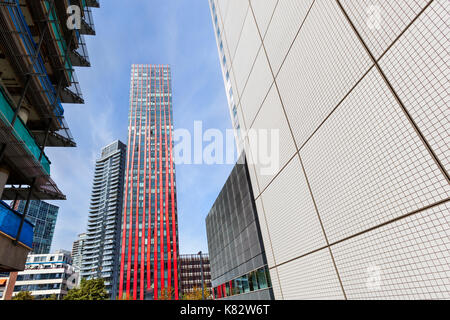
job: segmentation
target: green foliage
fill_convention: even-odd
[[[64,300],[108,300],[109,296],[105,288],[104,279],[94,279],[88,280],[82,279],[81,283],[79,288],[74,288],[68,291],[68,294],[64,298]]]
[[[12,296],[12,300],[34,300],[34,298],[31,293],[30,291],[21,291],[13,297]]]
[[[188,292],[183,295],[181,299],[184,300],[202,300],[202,289],[198,287],[194,287],[193,291],[192,292]],[[204,289],[204,294],[205,300],[209,300],[213,298],[212,297],[209,289],[208,289],[205,284]]]
[[[174,289],[169,286],[170,287],[166,287],[161,290],[160,294],[158,299],[161,300],[174,300]]]
[[[45,301],[46,300],[59,300],[57,296],[57,295],[54,294],[49,297],[41,299]]]
[[[122,297],[118,296],[117,299],[118,300],[133,300],[133,297],[130,295],[125,294],[127,293],[123,293]]]

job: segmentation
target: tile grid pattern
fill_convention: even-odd
[[[436,61],[436,55],[439,61],[434,64],[439,64],[440,60],[439,59],[443,60],[442,56],[445,54],[445,50],[441,48],[444,46],[439,42],[445,41],[446,38],[442,36],[443,29],[442,24],[445,28],[445,23],[441,23],[444,21],[445,14],[448,14],[448,2],[447,4],[447,8],[445,8],[445,1],[431,0],[433,1],[418,1],[420,0],[411,1],[403,5],[394,1],[382,0],[375,2],[378,6],[375,9],[381,9],[381,14],[383,19],[394,19],[394,24],[389,20],[387,24],[388,28],[381,28],[379,32],[375,32],[371,29],[363,28],[362,33],[359,32],[361,27],[364,23],[364,19],[363,18],[364,14],[372,14],[369,12],[375,8],[370,8],[371,1],[357,1],[351,0],[337,1],[331,5],[330,2],[326,3],[322,0],[318,0],[312,1],[312,4],[304,19],[298,19],[303,21],[299,27],[297,34],[292,41],[292,45],[285,54],[284,58],[277,57],[275,61],[282,61],[280,67],[277,66],[281,63],[279,62],[275,62],[276,68],[275,73],[272,65],[273,61],[273,56],[271,60],[271,53],[267,49],[265,42],[269,34],[270,36],[272,26],[277,24],[272,20],[277,18],[277,10],[283,10],[279,8],[295,7],[298,3],[295,1],[281,0],[277,1],[272,1],[275,5],[269,5],[270,9],[273,9],[272,14],[268,13],[264,13],[264,26],[262,31],[258,30],[259,36],[261,40],[261,43],[267,58],[269,66],[273,75],[275,75],[273,80],[278,92],[279,96],[287,122],[288,122],[292,137],[285,137],[286,139],[292,138],[294,143],[296,146],[298,151],[296,153],[298,157],[291,158],[282,170],[289,170],[297,160],[293,159],[299,159],[303,169],[304,177],[308,182],[311,178],[310,175],[312,175],[312,189],[310,185],[309,189],[311,193],[311,197],[314,202],[316,202],[314,196],[316,196],[317,189],[326,184],[326,181],[319,182],[315,182],[317,176],[320,176],[320,173],[315,174],[311,174],[310,170],[315,166],[310,164],[314,162],[314,155],[303,164],[302,159],[308,148],[314,142],[308,139],[314,140],[316,135],[320,135],[324,131],[328,124],[332,122],[334,117],[335,118],[339,116],[341,110],[345,109],[347,99],[354,98],[357,92],[366,90],[363,86],[370,80],[376,83],[373,94],[377,92],[381,95],[382,100],[376,102],[376,107],[385,104],[386,106],[385,112],[392,113],[395,109],[395,114],[399,113],[401,109],[400,106],[402,106],[406,112],[411,111],[414,107],[416,108],[412,114],[413,121],[409,123],[404,119],[405,117],[401,115],[396,116],[401,121],[396,125],[400,126],[404,126],[403,130],[406,130],[407,135],[411,136],[413,141],[413,146],[404,149],[405,154],[404,154],[402,159],[402,154],[393,154],[394,157],[398,156],[400,162],[406,155],[406,160],[409,157],[410,164],[404,169],[411,169],[419,171],[423,170],[424,174],[423,176],[424,182],[429,184],[426,186],[418,185],[420,186],[411,187],[413,181],[402,181],[396,184],[390,180],[386,185],[385,196],[390,193],[392,188],[398,187],[401,192],[408,192],[411,194],[398,194],[395,199],[390,202],[388,200],[387,204],[391,205],[394,209],[404,214],[405,218],[398,218],[398,213],[390,216],[385,217],[377,216],[377,214],[373,215],[373,212],[371,212],[373,218],[382,218],[372,223],[365,221],[364,220],[363,225],[357,225],[357,228],[364,229],[364,222],[366,225],[366,230],[371,230],[359,236],[357,230],[350,231],[347,233],[337,229],[335,233],[331,232],[332,236],[332,241],[335,243],[328,243],[328,238],[326,247],[330,250],[330,258],[336,259],[335,267],[336,275],[339,279],[343,275],[343,286],[341,282],[342,295],[342,292],[345,298],[346,290],[343,288],[346,287],[348,293],[352,293],[348,298],[358,298],[371,297],[366,292],[370,292],[370,286],[366,285],[366,290],[361,290],[358,296],[353,295],[351,287],[353,285],[352,280],[347,279],[345,274],[340,274],[338,271],[342,263],[344,257],[342,253],[338,248],[351,239],[362,239],[363,236],[373,235],[374,231],[369,227],[379,226],[380,232],[386,232],[383,230],[388,229],[396,224],[400,224],[400,221],[405,224],[404,227],[408,225],[407,219],[410,219],[410,215],[406,214],[409,212],[413,213],[412,217],[423,215],[426,213],[432,214],[438,212],[445,212],[446,208],[448,213],[449,186],[448,175],[448,148],[445,147],[448,145],[448,133],[445,132],[445,128],[448,128],[448,121],[446,124],[443,119],[448,119],[448,117],[442,116],[445,109],[446,100],[448,104],[448,93],[446,96],[446,92],[442,92],[442,84],[448,79],[448,72],[446,75],[445,64],[441,64],[438,68],[437,72],[428,66],[428,70],[424,69],[422,77],[416,80],[423,84],[423,89],[414,93],[415,88],[411,89],[408,87],[407,83],[411,82],[411,79],[415,80],[414,75],[410,76],[408,72],[410,70],[402,70],[405,64],[411,69],[418,63],[413,58],[425,60],[428,57],[431,61]],[[284,100],[286,94],[283,93],[283,90],[292,91],[296,88],[289,88],[289,90],[281,88],[282,84],[279,83],[280,79],[282,80],[282,72],[287,59],[295,53],[292,52],[296,41],[304,41],[309,41],[308,37],[311,37],[311,29],[312,19],[316,20],[321,18],[336,21],[337,24],[346,24],[339,27],[342,28],[353,29],[350,36],[354,39],[360,40],[362,41],[355,41],[360,45],[351,44],[349,48],[346,48],[348,55],[353,53],[349,51],[353,46],[353,48],[357,47],[359,52],[360,51],[364,52],[365,49],[368,51],[365,55],[363,52],[359,60],[366,60],[368,63],[363,64],[359,70],[355,73],[361,77],[358,81],[354,80],[354,83],[350,83],[345,87],[340,89],[337,94],[334,94],[335,97],[340,97],[338,100],[327,103],[318,102],[317,105],[327,105],[329,109],[323,110],[321,114],[317,115],[317,119],[322,121],[313,122],[311,126],[313,130],[306,135],[304,134],[300,135],[296,131],[299,127],[302,129],[299,123],[291,123],[293,116],[289,113],[294,110],[288,106],[287,110]],[[275,282],[275,279],[280,279],[278,284],[274,284],[274,288],[279,288],[277,298],[284,298],[288,299],[293,298],[308,298],[308,291],[304,291],[303,294],[299,294],[301,288],[297,288],[297,291],[288,289],[288,283],[294,279],[286,279],[294,276],[288,276],[289,272],[285,273],[284,280],[279,277],[279,269],[287,268],[291,264],[297,263],[294,261],[305,259],[309,254],[303,255],[299,254],[291,259],[282,258],[281,261],[277,261],[277,255],[279,255],[279,245],[274,251],[273,244],[273,240],[269,241],[265,237],[264,241],[266,246],[266,251],[271,250],[273,255],[273,264],[271,265],[269,258],[269,265],[277,273],[277,277],[272,277]],[[374,290],[385,294],[375,295],[377,298],[381,298],[385,297],[390,298],[406,297],[419,298],[423,297],[426,298],[450,298],[450,290],[448,287],[442,286],[435,292],[430,288],[426,289],[427,285],[429,284],[428,280],[422,280],[426,282],[421,283],[419,278],[418,288],[411,291],[405,294],[405,290],[399,290],[398,288],[403,286],[397,282],[392,289],[393,294],[391,295],[387,294],[384,290]],[[278,173],[266,186],[261,186],[260,182],[261,176],[257,174],[255,166],[252,176],[252,182],[257,185],[256,189],[261,193],[258,196],[255,192],[255,195],[260,203],[258,207],[259,215],[263,217],[267,230],[262,233],[270,236],[269,227],[267,224],[267,210],[266,199],[269,198],[269,205],[274,205],[270,202],[276,202],[276,200],[270,200],[270,194],[273,188],[276,188],[271,185],[275,184],[282,173]],[[444,282],[449,282],[450,272],[449,270],[445,270],[446,265],[439,262],[445,261],[441,259],[447,258],[448,263],[448,257],[443,257],[443,253],[446,253],[440,249],[443,246],[448,248],[448,237],[450,234],[450,229],[445,228],[445,224],[435,224],[435,222],[440,221],[437,219],[433,220],[433,216],[428,217],[431,222],[428,226],[430,228],[434,228],[439,231],[436,236],[441,235],[441,240],[440,247],[436,249],[437,261],[436,259],[437,266],[435,266],[437,278],[438,278],[444,274],[448,277],[439,278]],[[413,47],[419,47],[425,43],[426,35],[430,36],[431,31],[439,31],[434,33],[435,37],[427,42],[428,49],[435,49],[435,56],[427,57],[423,53],[421,57],[406,57],[400,53],[395,54],[393,50],[401,51]],[[423,103],[430,107],[431,110],[433,106],[432,103],[438,104],[437,105],[436,109],[431,117],[430,116],[419,109],[419,104],[416,106],[411,106],[411,102],[420,97],[419,92],[423,94],[427,89],[430,90],[430,83],[436,88],[440,86],[441,88],[433,90],[434,96],[425,96]],[[245,109],[247,104],[243,104],[241,99],[246,93],[246,89],[251,83],[251,75],[256,64],[255,62],[257,55],[256,53],[252,58],[253,62],[247,76],[246,84],[240,93],[238,99],[241,103],[238,107],[242,110],[238,110],[247,117],[249,115]],[[249,0],[250,9],[252,12],[254,20],[253,22],[259,30],[258,19],[258,14],[259,16],[262,8],[258,8],[259,13],[255,13],[253,8],[258,0]],[[323,230],[325,239],[335,225],[336,221],[331,220],[327,222],[327,218],[325,218],[325,227]],[[374,179],[377,183],[370,185],[369,183],[369,190],[367,193],[368,197],[372,196],[376,190],[370,191],[370,187],[374,188],[379,186],[381,182],[376,180],[381,180],[375,173]],[[412,130],[412,128],[415,124],[414,119],[420,119],[417,122],[421,130],[423,130],[425,138],[419,139],[421,134],[420,129],[416,136]],[[318,219],[321,220],[322,210],[323,204],[327,201],[319,199],[322,197],[319,195],[317,210]],[[262,108],[267,97],[266,95],[258,111],[253,119],[250,123],[254,124],[257,121]],[[422,246],[430,243],[430,239],[417,237],[411,240],[416,242],[423,241]],[[431,149],[431,157],[422,151],[427,143],[427,140],[431,141],[430,146],[428,146],[429,152]],[[395,147],[395,143],[401,143],[405,140],[397,141],[389,142],[394,145],[384,144],[388,147],[382,150],[388,151],[389,147]],[[370,152],[380,152],[380,148],[376,146],[374,150],[365,150],[369,152],[368,157],[376,155],[375,153],[370,154]],[[321,252],[319,244],[317,245],[317,249],[313,250],[309,253],[311,257],[315,255],[317,256],[316,252]],[[325,73],[324,78],[318,80],[318,84],[325,83],[330,80]],[[377,132],[382,140],[391,133],[381,131],[382,132]],[[426,76],[434,75],[433,70],[437,75],[437,79],[433,82],[429,80]],[[410,273],[394,273],[394,277],[399,275],[409,279]],[[425,167],[415,166],[414,160],[418,161],[422,161]],[[393,177],[393,179],[405,179],[404,173],[398,173],[398,177]],[[379,124],[382,125],[387,116],[382,114],[381,116]],[[431,120],[432,124],[429,128],[424,128],[428,120]],[[333,255],[331,248],[332,246],[336,246],[336,251],[338,254]],[[411,31],[413,34],[408,36],[408,32],[415,28],[419,30],[415,33]],[[416,205],[412,207],[405,204],[412,202],[417,201]],[[361,111],[356,111],[358,115],[362,115],[367,110],[359,110]],[[380,207],[377,212],[385,214],[384,209]],[[327,57],[321,57],[324,59],[333,60],[332,55]],[[282,292],[283,288],[286,288],[287,293],[284,297]],[[408,179],[412,180],[417,177],[411,174]],[[359,77],[352,76],[348,77],[344,77],[344,79],[348,78],[357,79]],[[434,262],[431,257],[430,260],[424,262],[429,264]],[[231,12],[227,12],[227,19],[230,19]],[[307,110],[300,114],[310,116],[306,113],[310,110]],[[402,203],[401,199],[403,197],[406,199],[406,203]],[[276,234],[275,236],[275,242],[280,240]],[[415,51],[409,50],[409,54],[413,55]],[[402,105],[402,100],[406,100],[406,105]],[[313,297],[321,297],[320,291],[319,293]],[[380,202],[382,202],[387,200],[381,197]],[[225,39],[228,30],[224,30]],[[351,234],[357,234],[357,237],[353,238]],[[317,71],[312,68],[307,72]],[[231,73],[234,74],[236,70],[231,69]],[[321,88],[317,91],[323,93],[323,89]],[[358,197],[360,194],[354,194],[353,197]],[[338,203],[340,199],[336,199],[334,203]],[[331,215],[331,219],[336,219],[339,217],[334,217]],[[410,228],[414,228],[414,224],[410,224]],[[331,93],[327,98],[334,97]],[[347,173],[352,173],[351,167]],[[242,128],[247,128],[246,126],[241,124]],[[332,194],[327,193],[325,194],[332,197]],[[330,296],[324,293],[323,297]],[[313,267],[311,275],[315,272]],[[269,16],[271,17],[268,23],[267,20]],[[396,171],[391,168],[391,173]],[[279,32],[279,30],[275,30],[275,34]],[[334,47],[331,51],[337,51]],[[383,79],[387,83],[383,85]],[[307,102],[315,102],[313,99]],[[276,224],[280,222],[274,222],[272,226]],[[337,71],[337,73],[341,73],[344,71]],[[339,223],[345,224],[343,220]],[[320,54],[318,51],[313,54]],[[299,107],[300,103],[294,106]],[[389,167],[386,173],[389,174]],[[239,92],[239,87],[235,89]],[[435,151],[437,156],[433,156]],[[375,162],[375,166],[380,165]],[[327,223],[331,227],[326,227]],[[447,237],[447,242],[443,241]],[[335,296],[340,294],[335,292]],[[387,84],[388,89],[384,88]],[[326,32],[325,28],[322,34]],[[371,133],[370,130],[365,133]],[[345,269],[343,264],[341,268]],[[395,62],[389,61],[390,60],[395,60]],[[446,220],[440,219],[441,222]],[[238,47],[242,44],[238,43]],[[302,59],[305,55],[301,55]],[[342,97],[343,101],[339,101]],[[353,224],[351,220],[349,224]],[[390,56],[395,55],[395,58]],[[251,100],[251,97],[246,99]],[[323,96],[318,98],[323,99]],[[444,108],[441,104],[444,103]],[[394,129],[392,128],[384,128],[387,129]],[[411,158],[410,154],[414,155]],[[351,254],[351,249],[348,250]],[[347,255],[352,257],[352,254]],[[302,281],[297,281],[297,278],[296,281],[300,283]],[[391,29],[386,31],[389,27]],[[336,60],[334,63],[338,64]],[[425,68],[422,66],[421,70]],[[412,189],[407,190],[408,187]],[[404,271],[402,269],[398,272]],[[288,22],[292,24],[292,21]],[[379,30],[376,27],[375,30]],[[437,30],[433,30],[434,27]],[[418,32],[420,36],[417,36]],[[365,44],[369,42],[369,45]],[[404,47],[406,43],[407,47]],[[381,90],[382,87],[385,90]],[[305,92],[304,88],[302,92]],[[404,99],[405,95],[407,99]],[[391,110],[387,109],[391,107]],[[308,158],[307,154],[305,158]],[[364,161],[360,162],[364,164]],[[308,176],[306,172],[306,171],[308,171]],[[345,172],[341,173],[345,175]],[[329,202],[333,204],[333,201]],[[343,240],[345,241],[340,241],[339,239]],[[428,257],[425,254],[424,257]],[[355,133],[358,134],[357,130]],[[380,159],[383,160],[382,156]],[[427,28],[429,29],[427,33]],[[420,35],[421,30],[422,34]],[[386,72],[386,75],[383,73]],[[405,116],[408,117],[408,114]],[[325,231],[326,228],[327,234]],[[372,237],[376,237],[376,235]],[[398,280],[400,280],[401,276]]]

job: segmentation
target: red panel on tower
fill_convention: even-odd
[[[153,289],[153,298],[158,300],[162,289],[174,288],[174,299],[179,298],[177,257],[178,251],[178,239],[176,201],[175,170],[172,151],[172,122],[173,116],[172,103],[171,74],[169,66],[142,65],[132,65],[128,138],[127,167],[121,242],[119,296],[122,297],[125,291],[126,295],[141,300],[149,297],[147,293]]]

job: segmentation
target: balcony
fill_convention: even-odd
[[[84,8],[81,27],[80,34],[90,35],[94,35],[96,34],[92,15],[92,12],[90,8],[86,6]]]
[[[11,174],[8,181],[9,185],[26,185],[34,178],[36,178],[36,186],[31,199],[65,199],[65,197],[57,187],[50,177],[50,162],[44,153],[39,161],[41,150],[34,137],[19,117],[17,118],[13,128],[11,122],[14,114],[12,106],[12,98],[5,92],[0,82],[0,142],[9,146],[4,153],[3,161],[11,168]],[[12,187],[12,188],[6,187],[3,194],[3,200],[13,200],[18,193],[22,198],[26,198],[28,189]]]
[[[13,242],[16,238],[23,215],[13,210],[4,202],[0,200],[0,272],[8,272],[24,270],[27,256],[32,247],[33,239],[34,225],[25,219],[20,236],[16,244]]]
[[[67,49],[65,44],[70,45],[68,52],[70,60],[72,67],[74,66],[89,67],[90,65],[88,54],[84,39],[79,30],[73,30],[76,32],[72,32],[72,30],[63,27],[57,30],[63,37],[66,43],[61,42],[63,48]],[[84,6],[81,1],[77,0],[60,0],[55,2],[55,6],[56,16],[61,23],[64,23],[68,18],[67,10],[70,5],[76,5],[80,7]],[[49,9],[47,5],[47,10]]]
[[[21,120],[18,118],[14,125],[14,128],[11,127],[11,122],[14,115],[14,111],[9,102],[2,89],[0,87],[0,108],[1,114],[0,116],[4,126],[11,128],[11,132],[18,141],[23,143],[24,147],[26,147],[28,152],[30,156],[34,157],[34,160],[39,163],[39,158],[41,150],[28,130]],[[44,172],[50,176],[50,163],[47,157],[44,155],[41,160],[40,163]]]
[[[86,250],[86,254],[89,254],[96,253],[100,247],[100,244],[96,244],[98,245],[94,245],[86,246],[84,249]]]
[[[71,82],[70,86],[64,88],[61,92],[61,100],[63,103],[78,104],[83,104],[84,100],[75,71],[71,75]]]
[[[38,59],[33,62],[33,57],[36,56],[36,49],[37,45],[34,40],[33,36],[20,7],[16,1],[10,0],[5,2],[5,6],[0,6],[0,20],[6,28],[6,32],[2,32],[0,38],[5,47],[4,52],[11,64],[14,71],[23,79],[31,71],[33,75],[30,85],[28,97],[35,108],[37,113],[42,116],[51,116],[55,121],[54,125],[58,128],[61,126],[60,119],[64,112],[60,101],[56,96],[56,92],[50,79],[43,59],[41,55],[37,55]]]
[[[57,13],[57,7],[53,7],[48,0],[43,0],[45,1],[29,2],[29,8],[36,14],[35,18],[47,22],[49,31],[51,36],[50,37],[46,37],[44,42],[47,49],[49,50],[49,54],[53,57],[50,62],[53,70],[64,70],[64,75],[63,86],[65,87],[70,84],[72,79],[73,69],[70,59],[70,57],[66,57],[71,50],[68,48],[68,44],[65,39],[62,27],[64,25]],[[48,15],[50,19],[46,19]]]
[[[60,93],[60,103],[70,103],[83,104],[84,100],[75,74],[73,61],[75,65],[84,66],[89,66],[90,64],[88,60],[87,51],[81,38],[77,32],[67,31],[65,27],[66,9],[68,5],[67,0],[61,1],[55,1],[56,5],[55,8],[49,0],[42,1],[27,1],[27,8],[33,13],[33,20],[46,23],[49,36],[45,37],[43,44],[45,51],[51,58],[47,67],[44,71],[51,79],[55,79],[60,76],[58,71],[63,70],[61,81],[63,88]],[[66,41],[67,38],[76,39]],[[27,29],[28,25],[23,28]]]
[[[91,7],[99,8],[100,7],[99,2],[98,0],[86,0],[86,6]]]
[[[88,67],[90,67],[90,62],[86,44],[84,37],[78,32],[77,31],[78,44],[78,48],[70,53],[70,55],[71,61],[73,66]]]

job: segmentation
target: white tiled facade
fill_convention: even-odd
[[[232,120],[239,146],[245,148],[264,243],[276,299],[450,299],[450,150],[449,47],[448,32],[449,0],[209,0]],[[280,161],[278,171],[271,175],[262,174],[260,165],[252,162],[254,142],[251,135],[245,136],[249,129],[280,129]]]

